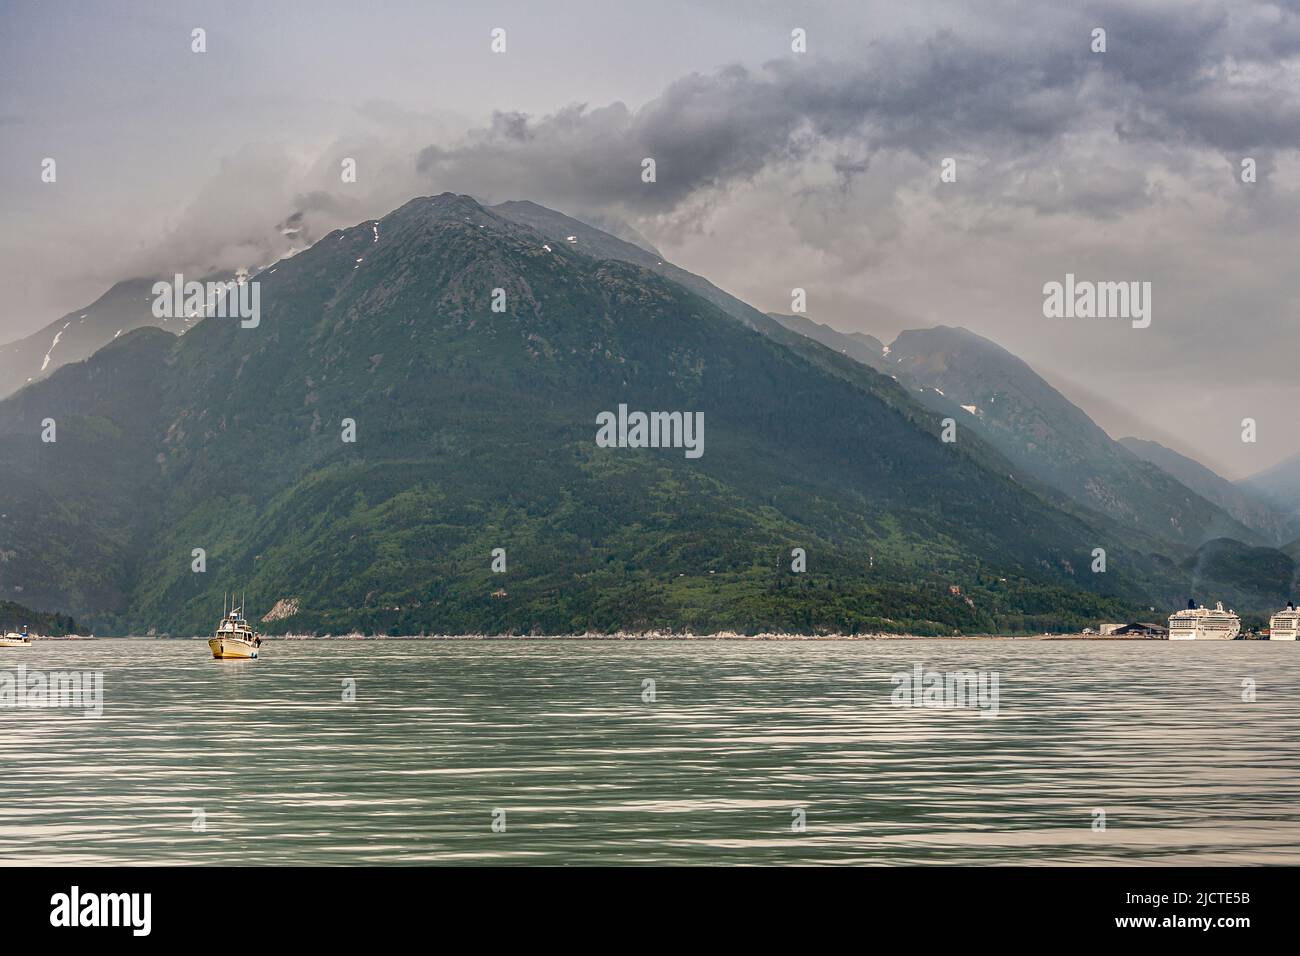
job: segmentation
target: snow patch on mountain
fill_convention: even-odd
[[[67,322],[63,327],[55,336],[49,349],[46,353],[40,371],[44,372],[50,364],[52,354],[54,350],[58,345],[64,331],[68,328],[71,323]]]

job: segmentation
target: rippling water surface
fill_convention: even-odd
[[[0,862],[33,864],[706,863],[1300,863],[1300,644],[1261,643],[929,641],[886,642],[268,641],[258,662],[214,662],[200,641],[100,641],[0,649],[0,672],[90,670],[104,673],[104,715],[0,707]],[[999,712],[893,706],[890,675],[919,663],[930,669],[998,672]],[[654,680],[654,702],[642,701],[645,679]],[[343,701],[347,680],[355,681],[356,702]],[[1246,679],[1255,681],[1254,701],[1242,700]],[[504,811],[505,832],[492,831],[496,811]]]

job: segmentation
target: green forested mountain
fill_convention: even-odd
[[[790,331],[704,283],[699,293],[651,268],[594,254],[456,195],[413,200],[382,219],[337,232],[260,274],[262,317],[257,329],[210,317],[181,337],[143,328],[0,403],[0,598],[20,587],[27,604],[70,611],[98,632],[203,632],[214,623],[225,590],[246,588],[253,611],[277,610],[269,630],[547,633],[628,628],[922,632],[1063,629],[1123,616],[1134,607],[1181,605],[1187,575],[1156,539],[1127,535],[1107,517],[1085,514],[1023,476],[973,430],[941,443],[939,419],[890,378]],[[633,410],[703,412],[705,452],[693,460],[677,449],[597,448],[597,416],[622,404]],[[1107,574],[1088,570],[1096,546],[1108,549]],[[790,572],[793,548],[807,549],[807,573]],[[495,548],[506,549],[506,572],[490,568]],[[58,427],[55,443],[40,440],[46,419]],[[505,291],[505,312],[491,310],[496,288]],[[195,549],[203,549],[206,571],[192,571]],[[355,441],[344,441],[345,420],[355,422]]]
[[[66,615],[47,612],[39,612],[12,601],[0,600],[0,635],[11,631],[21,633],[22,628],[27,628],[30,634],[44,636],[62,636],[77,633],[78,628],[74,619]]]
[[[1275,542],[1279,535],[1268,517],[1250,521],[1196,485],[1186,486],[1171,474],[1113,440],[1082,411],[1049,385],[1028,365],[993,342],[964,329],[947,327],[903,331],[888,350],[875,336],[842,332],[801,315],[764,315],[705,280],[663,260],[656,251],[606,234],[570,217],[530,202],[505,202],[491,210],[596,257],[617,259],[643,266],[698,293],[734,317],[817,362],[825,362],[825,351],[809,352],[808,340],[897,379],[919,402],[942,417],[951,416],[1012,464],[1023,480],[1032,480],[1066,497],[1065,507],[1087,510],[1091,522],[1128,535],[1133,544],[1185,554],[1202,543],[1227,534],[1252,542]]]
[[[1296,577],[1297,566],[1295,560],[1283,550],[1269,547],[1252,547],[1235,540],[1223,538],[1206,542],[1182,563],[1182,569],[1190,578],[1190,594],[1206,602],[1219,601],[1241,608],[1277,610],[1294,597],[1292,590]]]

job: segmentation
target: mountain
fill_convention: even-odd
[[[498,215],[517,223],[528,226],[549,238],[570,243],[585,253],[598,258],[610,258],[636,262],[642,265],[670,270],[677,267],[664,264],[664,256],[642,235],[626,223],[607,218],[580,220],[531,201],[521,200],[509,200],[487,208]]]
[[[940,326],[933,329],[902,332],[890,348],[900,380],[932,388],[967,413],[962,420],[977,422],[991,441],[1021,468],[1087,507],[1112,516],[1128,526],[1192,548],[1219,536],[1255,543],[1260,537],[1221,509],[1115,442],[1081,410],[1061,395],[1019,358],[992,342],[964,329]]]
[[[64,608],[88,614],[125,606],[135,583],[138,558],[148,540],[166,490],[152,456],[158,455],[165,374],[177,337],[155,328],[142,328],[118,338],[84,363],[73,363],[0,403],[0,557],[0,601],[10,596],[43,611]],[[53,421],[52,443],[40,440],[46,421]],[[101,619],[89,623],[102,633]]]
[[[1274,545],[1291,539],[1300,532],[1300,525],[1263,494],[1255,492],[1249,485],[1230,482],[1203,465],[1156,442],[1127,437],[1118,440],[1121,445],[1136,456],[1160,468],[1180,483],[1220,508],[1249,528],[1261,534]]]
[[[651,269],[620,257],[653,255],[605,234],[569,241],[539,229],[461,195],[415,199],[384,217],[331,233],[303,252],[260,273],[262,315],[256,328],[208,317],[181,336],[143,327],[0,403],[0,549],[13,554],[0,568],[0,597],[21,589],[32,606],[68,608],[102,632],[207,631],[226,590],[243,589],[274,631],[546,633],[628,629],[965,632],[1075,628],[1152,601],[1167,605],[1185,590],[1183,575],[1169,559],[1130,546],[1123,535],[1040,494],[976,435],[944,444],[939,419],[887,376],[796,334],[669,263]],[[620,408],[704,414],[704,454],[689,458],[682,448],[607,448],[596,444],[598,416]],[[1110,546],[1108,574],[1087,571],[1098,540]],[[808,573],[790,572],[793,548],[807,549]],[[490,569],[497,548],[507,554],[504,574]],[[57,424],[57,441],[40,440],[48,419]],[[496,289],[505,290],[505,312],[492,311]]]
[[[1266,470],[1243,480],[1240,485],[1250,491],[1267,496],[1289,515],[1295,517],[1300,515],[1300,453]]]
[[[1297,580],[1297,563],[1293,557],[1280,549],[1265,547],[1251,547],[1230,539],[1215,539],[1202,545],[1197,552],[1182,563],[1182,570],[1189,575],[1189,596],[1210,605],[1212,601],[1224,601],[1225,607],[1279,609],[1289,600],[1294,600]]]
[[[489,208],[493,213],[535,230],[556,243],[562,242],[585,255],[625,262],[645,269],[693,291],[736,320],[788,348],[826,372],[847,379],[868,390],[886,404],[915,409],[915,401],[879,376],[863,376],[861,366],[877,367],[869,359],[880,342],[872,336],[841,333],[801,317],[764,314],[705,279],[667,261],[647,245],[615,237],[567,215],[529,201],[508,201]],[[968,454],[999,473],[1005,473],[1007,463],[1001,454],[982,442],[968,444]]]
[[[1038,375],[1029,365],[991,341],[962,328],[944,326],[902,332],[880,357],[863,356],[863,339],[806,320],[790,323],[790,327],[832,348],[893,376],[935,413],[955,419],[959,429],[969,425],[1028,477],[1064,494],[1079,506],[1113,519],[1119,528],[1149,536],[1186,552],[1211,539],[1225,536],[1260,544],[1261,535],[1238,518],[1114,441],[1082,411]]]
[[[661,254],[649,247],[618,238],[583,222],[530,201],[508,201],[489,208],[491,212],[511,222],[528,227],[555,242],[570,246],[573,250],[598,259],[610,259],[639,266],[685,287],[745,324],[760,330],[770,331],[781,326],[764,314],[720,289],[705,279],[664,260]]]
[[[0,635],[9,632],[21,632],[22,628],[27,628],[31,634],[45,636],[62,636],[78,633],[77,624],[72,618],[61,614],[36,611],[11,601],[0,600]]]
[[[186,318],[166,319],[155,318],[152,313],[154,279],[138,278],[118,282],[97,300],[84,308],[70,313],[28,336],[0,347],[0,399],[26,385],[46,377],[65,364],[82,361],[119,336],[143,326],[158,326],[174,332],[184,332],[195,320]]]
[[[616,237],[579,220],[530,201],[508,201],[488,208],[495,214],[532,229],[556,243],[563,243],[585,255],[628,263],[647,270],[680,285],[697,294],[733,318],[795,352],[827,372],[848,379],[869,390],[887,404],[913,405],[890,383],[861,373],[860,364],[876,367],[866,360],[879,342],[869,335],[842,333],[799,317],[764,314],[705,279],[663,259],[648,243]],[[993,450],[978,443],[968,451],[987,465],[1000,470],[1005,463],[1000,454],[989,454]],[[630,228],[622,225],[621,231],[631,234]],[[818,330],[818,335],[809,334],[810,329]]]
[[[862,333],[842,333],[825,324],[818,323],[804,316],[769,313],[769,317],[780,323],[787,329],[807,337],[879,371],[887,371],[886,350],[878,338]]]

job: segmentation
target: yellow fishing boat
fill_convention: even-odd
[[[232,606],[227,612],[223,607],[223,618],[212,638],[207,641],[215,659],[232,659],[255,660],[259,658],[260,636],[243,615],[243,606],[242,601],[239,607]]]
[[[9,632],[0,638],[0,647],[31,647],[32,641],[28,638],[25,626],[22,633]]]

